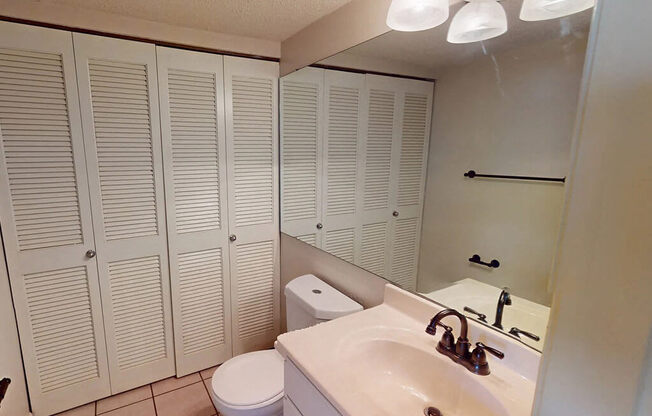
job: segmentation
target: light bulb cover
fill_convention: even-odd
[[[524,0],[520,14],[520,19],[526,21],[539,21],[559,18],[586,10],[595,6],[595,0]]]
[[[495,0],[466,0],[469,2],[459,10],[452,20],[447,37],[448,42],[453,43],[467,43],[481,41],[493,38],[504,34],[507,30],[507,17],[504,8]]]
[[[426,30],[443,24],[449,18],[449,0],[393,0],[388,11],[386,22],[389,27],[395,30],[408,32]]]

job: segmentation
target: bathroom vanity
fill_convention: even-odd
[[[284,416],[318,415],[321,416],[341,416],[341,414],[310,380],[290,359],[286,358],[284,368],[285,395],[283,405]]]
[[[277,349],[285,359],[285,388],[284,415],[330,416],[335,415],[414,415],[431,414],[477,416],[517,416],[530,414],[533,400],[540,353],[516,341],[469,320],[468,337],[472,344],[481,342],[505,353],[503,361],[488,355],[491,374],[484,376],[475,374],[436,350],[442,329],[434,337],[426,333],[425,328],[432,317],[444,308],[389,284],[386,287],[384,303],[376,307],[309,328],[284,334],[278,338]],[[456,338],[460,333],[460,322],[446,317],[441,323],[451,326]]]

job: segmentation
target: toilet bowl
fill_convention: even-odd
[[[283,414],[282,405],[284,381],[283,376],[283,358],[276,350],[257,351],[237,356],[227,361],[216,370],[211,381],[211,398],[220,414],[226,416],[279,416]]]
[[[243,354],[230,359],[217,368],[211,380],[210,396],[215,406],[222,416],[281,416],[283,412],[283,402],[284,388],[283,371],[284,359],[275,349]],[[287,325],[289,331],[305,328],[362,310],[362,306],[325,283],[313,275],[304,275],[291,281],[285,288]]]

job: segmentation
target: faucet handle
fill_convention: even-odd
[[[467,306],[464,306],[463,310],[466,312],[468,312],[477,316],[479,320],[486,323],[486,315],[475,310]]]
[[[446,325],[440,322],[437,322],[436,325],[441,326],[447,332],[452,332],[452,327]]]
[[[509,334],[513,335],[519,338],[521,334],[535,341],[540,341],[540,337],[537,335],[520,329],[516,327],[512,327],[509,332]]]
[[[496,356],[497,358],[502,359],[504,358],[504,354],[500,351],[494,348],[490,347],[486,345],[481,342],[476,342],[476,348],[472,351],[470,359],[471,370],[477,374],[486,376],[490,374],[490,369],[485,350]]]
[[[476,345],[476,352],[479,348],[481,350],[485,350],[489,352],[493,355],[500,359],[502,359],[505,357],[504,353],[492,347],[490,347],[481,342],[477,342]]]

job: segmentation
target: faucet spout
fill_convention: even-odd
[[[470,355],[470,343],[468,339],[468,325],[467,318],[459,312],[453,309],[444,309],[436,314],[431,320],[425,331],[431,335],[436,335],[436,325],[444,326],[439,322],[444,318],[450,316],[456,316],[460,321],[461,327],[459,336],[457,342],[453,343],[452,332],[448,331],[446,332],[450,334],[450,342],[440,342],[437,346],[438,351],[445,353],[452,353],[461,360],[467,359]]]
[[[431,320],[429,324],[426,329],[426,332],[431,335],[436,335],[436,327],[439,322],[444,318],[448,316],[456,316],[460,321],[461,327],[460,338],[467,339],[468,335],[468,323],[466,318],[464,315],[453,309],[444,309],[436,314]]]
[[[504,306],[508,306],[512,304],[511,296],[509,288],[505,287],[500,294],[499,299],[497,305],[495,320],[492,326],[497,327],[495,328],[503,329],[502,321],[503,317]]]

